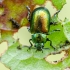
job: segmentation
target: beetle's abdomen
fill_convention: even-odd
[[[50,21],[50,13],[49,12],[46,8],[42,7],[38,7],[40,8],[36,8],[33,12],[31,16],[30,29],[31,32],[43,32],[44,33],[49,31],[49,27],[50,23],[49,25]]]

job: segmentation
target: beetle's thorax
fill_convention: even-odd
[[[36,33],[32,35],[32,39],[34,43],[45,43],[46,41],[46,36],[47,38],[46,34],[38,33]]]
[[[42,37],[41,34],[38,34],[37,38],[37,42],[38,42],[42,41]]]

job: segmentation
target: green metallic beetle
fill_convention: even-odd
[[[52,47],[55,49],[52,44],[52,41],[47,38],[47,37],[50,27],[51,24],[56,24],[49,21],[51,20],[50,14],[47,8],[44,7],[38,7],[38,8],[34,9],[34,11],[31,13],[30,8],[27,6],[27,9],[28,9],[28,17],[27,17],[30,23],[30,27],[28,29],[32,33],[32,39],[29,40],[30,43],[32,45],[29,47],[29,49],[33,48],[32,46],[33,46],[32,42],[34,43],[34,48],[36,48],[36,51],[42,51],[43,52],[43,49],[49,49],[49,48],[44,48],[44,45],[47,41],[50,41],[50,45]],[[54,14],[54,16],[59,13],[60,11],[58,11]],[[54,30],[54,31],[60,31],[60,30]],[[33,41],[31,42],[31,41]]]

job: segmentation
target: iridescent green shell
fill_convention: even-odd
[[[49,31],[50,21],[50,14],[47,8],[41,7],[37,8],[32,12],[30,23],[30,29],[31,33],[38,33],[42,32],[43,33],[47,33]]]

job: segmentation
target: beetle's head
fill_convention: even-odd
[[[35,46],[38,51],[42,51],[43,47],[44,47],[43,43],[36,43],[36,45]]]

